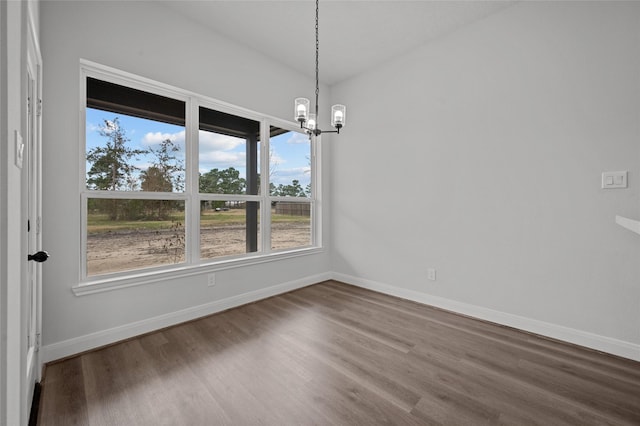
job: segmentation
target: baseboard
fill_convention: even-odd
[[[44,346],[40,349],[42,362],[46,363],[67,357],[157,330],[209,315],[249,303],[321,282],[332,278],[332,273],[323,273],[249,292],[155,317],[59,342]]]
[[[633,360],[640,361],[640,345],[578,330],[558,325],[460,302],[386,284],[349,275],[334,272],[332,276],[335,280],[382,293],[433,306],[479,319],[488,321],[585,347]]]
[[[348,284],[433,306],[476,318],[511,327],[630,359],[640,362],[640,345],[541,321],[464,303],[345,274],[331,272],[311,276],[193,307],[67,340],[44,346],[40,349],[42,363],[50,362],[143,334],[226,310],[262,299],[284,293],[330,279],[334,279]]]

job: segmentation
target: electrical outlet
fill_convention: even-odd
[[[436,279],[436,269],[432,268],[429,268],[427,271],[427,276],[428,280],[435,281]]]
[[[209,287],[215,286],[216,284],[216,280],[215,273],[211,273],[207,275],[207,282]]]

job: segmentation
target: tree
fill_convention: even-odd
[[[143,191],[164,192],[171,192],[173,188],[172,182],[160,168],[156,166],[150,166],[147,170],[142,172],[141,175],[142,180],[141,185]],[[145,203],[145,214],[148,219],[165,220],[171,207],[172,202],[167,200],[147,200]]]
[[[113,191],[126,189],[134,190],[138,184],[134,172],[139,169],[129,162],[140,155],[147,154],[147,150],[133,149],[127,146],[129,140],[124,129],[120,127],[119,121],[117,117],[112,121],[104,120],[104,124],[100,129],[99,134],[107,139],[105,144],[89,150],[86,157],[91,166],[87,174],[87,185],[89,189]],[[127,212],[119,207],[118,200],[105,200],[95,204],[99,209],[107,212],[110,220],[116,220]]]
[[[160,189],[144,189],[150,191],[161,191],[165,192],[180,191],[184,190],[184,163],[176,157],[174,153],[179,152],[180,148],[173,143],[170,139],[166,139],[160,143],[159,149],[150,148],[149,153],[155,156],[155,161],[149,169],[154,168],[154,172],[164,182],[169,183],[170,187],[163,183]]]
[[[99,134],[107,139],[106,144],[94,148],[88,151],[86,159],[92,165],[87,174],[87,185],[89,189],[104,190],[113,190],[126,189],[130,188],[135,181],[134,172],[139,168],[129,163],[132,159],[147,153],[149,151],[129,148],[126,144],[131,141],[126,137],[126,132],[120,125],[117,116],[113,121],[104,120],[104,124],[100,129]]]
[[[169,139],[165,139],[157,149],[149,148],[149,153],[155,157],[154,163],[141,173],[141,186],[143,191],[154,192],[165,192],[182,191],[184,188],[184,163],[173,154],[181,150]],[[146,215],[148,219],[166,220],[171,209],[177,204],[173,201],[163,200],[150,200],[146,202]]]
[[[199,187],[201,193],[235,194],[241,194],[245,192],[246,186],[246,180],[240,177],[238,170],[232,167],[221,170],[215,168],[204,174],[200,174]]]
[[[287,197],[285,196],[294,197],[305,197],[306,195],[305,191],[300,184],[299,180],[294,179],[290,185],[279,184],[272,192],[274,196],[280,196]]]
[[[158,192],[171,192],[173,189],[173,185],[171,181],[161,169],[154,165],[141,173],[141,180],[142,178],[141,186],[143,191]]]
[[[230,167],[231,168],[219,170],[217,167],[204,174],[200,174],[199,181],[199,189],[201,193],[234,194],[243,194],[246,189],[246,180],[240,177],[240,173],[237,169]],[[214,201],[210,204],[214,207],[224,207],[225,201]],[[204,209],[204,204],[200,206]]]
[[[270,180],[276,175],[279,164],[280,166],[280,161],[277,155],[273,146],[270,146],[269,153],[269,178]]]

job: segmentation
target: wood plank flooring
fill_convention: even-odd
[[[38,424],[47,425],[397,425],[640,425],[640,363],[610,356],[333,281],[329,281],[130,340],[46,366]]]

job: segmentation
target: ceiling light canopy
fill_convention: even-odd
[[[318,24],[319,20],[319,0],[316,0],[315,35],[316,39],[315,54],[315,80],[316,84],[315,95],[315,111],[311,112],[309,99],[305,98],[296,98],[294,102],[294,114],[296,121],[300,122],[301,128],[306,130],[309,135],[319,136],[323,131],[319,129],[317,124],[318,114],[319,84],[319,28]],[[339,133],[341,128],[344,126],[346,119],[346,106],[337,104],[332,106],[331,111],[331,126],[337,130],[326,131],[323,133]]]

